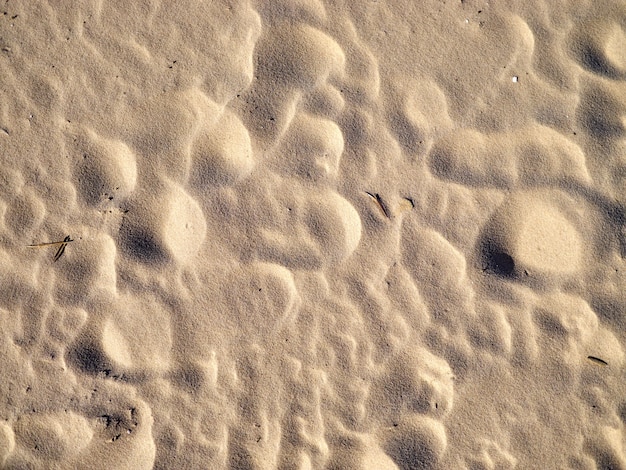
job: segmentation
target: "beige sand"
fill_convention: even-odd
[[[576,469],[626,469],[626,392],[624,358],[626,335],[626,8],[621,1],[388,0],[146,1],[4,1],[0,10],[0,465],[9,469]],[[26,246],[65,240],[67,245]]]

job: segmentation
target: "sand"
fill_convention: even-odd
[[[626,469],[626,369],[626,6],[620,1],[383,0],[151,1],[4,1],[0,16],[0,469],[467,469]]]

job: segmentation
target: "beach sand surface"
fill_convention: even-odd
[[[2,1],[0,14],[0,469],[265,469],[390,470],[626,469],[626,6],[622,1],[374,0],[356,2],[311,0],[53,1]]]

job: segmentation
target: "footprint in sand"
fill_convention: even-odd
[[[448,446],[447,437],[444,425],[439,421],[425,416],[412,414],[404,416],[395,424],[378,432],[382,447],[400,469],[435,469],[446,451]]]
[[[570,39],[570,49],[578,61],[587,69],[594,73],[611,79],[624,80],[626,76],[626,30],[624,26],[624,18],[626,18],[626,9],[616,3],[610,10],[603,10],[601,18],[591,18],[586,21],[584,28],[577,28],[574,34]]]
[[[154,301],[139,300],[133,297],[127,296],[120,299],[108,319],[104,322],[101,333],[101,341],[100,345],[102,352],[114,370],[121,374],[153,375],[158,374],[168,369],[170,362],[170,355],[172,348],[171,320],[168,311]]]
[[[68,461],[74,458],[88,446],[94,436],[94,432],[85,418],[73,412],[69,412],[26,415],[17,419],[13,426],[15,433],[16,441],[19,450],[30,452],[42,461],[51,460],[58,464],[62,461]]]
[[[317,270],[340,263],[348,258],[356,249],[361,239],[362,223],[358,213],[351,203],[333,190],[314,191],[292,178],[275,182],[272,186],[272,191],[259,194],[260,203],[255,197],[255,202],[261,209],[258,214],[256,250],[261,259],[283,264],[292,269]]]
[[[338,175],[340,159],[344,149],[344,139],[339,126],[332,121],[303,113],[298,113],[291,122],[278,149],[272,156],[270,162],[271,168],[278,173],[301,178],[305,180],[319,181],[328,178],[333,178]]]
[[[134,152],[122,141],[105,138],[98,135],[90,129],[79,129],[70,134],[67,145],[75,163],[74,168],[74,179],[78,187],[79,193],[87,204],[92,207],[97,207],[113,199],[117,200],[127,198],[135,189],[137,182],[137,160]]]
[[[342,436],[341,440],[333,447],[333,451],[325,468],[330,470],[351,469],[360,469],[397,470],[401,469],[381,447],[381,443],[374,435],[353,433],[352,435],[346,436]]]
[[[408,82],[403,85],[398,85],[398,96],[390,107],[392,110],[389,119],[391,128],[405,153],[412,156],[425,154],[431,147],[435,138],[450,131],[453,127],[453,123],[449,115],[447,99],[443,89],[435,83],[429,80],[424,79],[414,82]]]
[[[9,425],[5,424],[1,425],[0,449],[10,451],[0,456],[4,460],[5,468],[45,468],[53,470],[61,470],[70,468],[111,469],[153,469],[156,449],[152,434],[152,417],[150,409],[144,402],[133,397],[133,392],[129,392],[126,399],[116,400],[117,404],[112,406],[110,399],[104,403],[94,403],[80,412],[66,411],[22,415]],[[123,401],[128,403],[127,407],[122,406]]]
[[[134,377],[139,379],[160,374],[169,369],[172,346],[172,333],[170,313],[165,307],[154,299],[139,298],[131,295],[124,295],[101,306],[109,315],[92,315],[67,353],[68,361],[80,370],[92,374],[98,374]]]
[[[55,294],[58,299],[64,299],[65,305],[83,305],[86,299],[102,294],[106,296],[116,295],[117,291],[117,270],[116,265],[117,247],[112,237],[103,233],[84,230],[81,239],[73,242],[71,248],[68,248],[63,256],[63,269],[59,270],[54,284]]]
[[[487,271],[502,276],[523,280],[528,278],[547,283],[553,283],[568,279],[572,275],[578,273],[583,266],[586,254],[583,243],[583,237],[579,228],[579,215],[574,201],[569,197],[557,191],[542,190],[514,193],[495,213],[485,228],[481,244],[483,268]]]
[[[211,299],[211,308],[201,307],[197,325],[192,332],[186,332],[187,341],[186,350],[205,350],[207,344],[227,344],[231,341],[262,344],[273,341],[278,333],[291,326],[300,305],[300,297],[297,291],[293,272],[280,264],[262,262],[253,262],[225,270],[222,265],[214,272],[201,273],[199,282],[203,287],[206,296]],[[228,285],[229,289],[224,289],[223,285]],[[221,282],[215,282],[218,276]]]
[[[204,129],[213,127],[218,121],[221,111],[219,106],[197,87],[191,87],[183,91],[170,92],[155,96],[138,103],[126,110],[129,119],[123,136],[136,153],[142,170],[148,175],[166,177],[182,185],[189,176],[192,161],[191,150],[195,136]]]
[[[452,409],[454,396],[453,373],[446,361],[423,349],[405,351],[392,359],[385,370],[375,382],[370,395],[370,403],[371,415],[385,426],[391,426],[393,422],[400,420],[402,416],[416,413],[440,419],[448,415]]]
[[[612,164],[612,160],[620,160],[619,147],[612,149],[616,143],[626,137],[626,124],[623,119],[626,114],[626,104],[623,98],[620,82],[592,81],[586,85],[581,94],[581,99],[577,111],[577,120],[582,129],[597,143],[601,143],[604,150],[597,155],[590,153],[590,157],[595,157],[594,162],[596,171],[602,170],[602,166],[607,166],[607,161]],[[608,165],[609,170],[613,165]],[[609,149],[609,155],[605,155]],[[617,155],[611,155],[616,151]]]
[[[191,148],[191,184],[200,189],[213,185],[215,186],[233,184],[248,176],[254,167],[250,137],[247,130],[239,118],[231,111],[227,109],[222,112],[217,122],[212,125],[205,123],[195,136]]]
[[[44,221],[46,212],[46,207],[43,201],[29,188],[24,188],[7,201],[8,206],[4,215],[4,225],[18,238],[25,237],[29,237],[34,234]]]
[[[150,188],[137,191],[128,203],[128,212],[123,220],[120,230],[120,240],[123,251],[135,259],[144,263],[157,263],[169,261],[185,264],[193,259],[206,237],[206,221],[200,205],[183,187],[169,180],[155,182]]]
[[[469,186],[501,188],[512,188],[520,184],[535,186],[570,184],[586,186],[592,181],[587,169],[585,155],[581,148],[563,135],[545,126],[534,124],[511,133],[501,133],[487,134],[470,129],[456,130],[438,140],[434,145],[429,155],[429,165],[431,170],[437,177]]]
[[[345,56],[341,47],[331,38],[322,32],[310,26],[295,22],[284,22],[266,31],[258,41],[256,49],[258,79],[253,87],[243,95],[245,114],[250,116],[246,125],[255,137],[264,142],[276,142],[288,128],[306,93],[324,85],[330,76],[342,76],[345,63]]]

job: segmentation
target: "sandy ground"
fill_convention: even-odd
[[[1,1],[0,29],[0,467],[10,469],[570,469],[625,469],[626,213],[626,5],[620,1],[342,0],[194,1]]]

